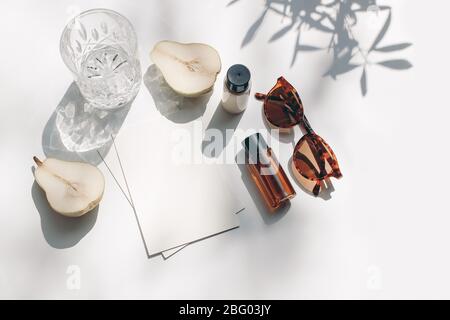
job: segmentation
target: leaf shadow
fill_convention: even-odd
[[[258,32],[269,12],[273,14],[279,15],[283,18],[288,17],[291,21],[269,37],[268,42],[272,43],[293,32],[297,33],[290,67],[294,67],[300,53],[320,52],[332,55],[332,60],[323,77],[330,77],[335,80],[340,76],[356,70],[360,68],[361,75],[359,84],[362,96],[366,96],[368,91],[368,68],[380,66],[393,70],[406,70],[414,66],[408,60],[401,58],[391,58],[380,61],[373,61],[382,54],[392,54],[409,48],[412,44],[408,42],[403,42],[391,44],[384,44],[385,38],[392,24],[392,7],[380,4],[376,0],[266,0],[262,12],[249,28],[242,41],[241,48],[247,46],[255,39]],[[353,30],[358,24],[361,16],[369,15],[377,21],[383,18],[380,12],[384,13],[386,17],[368,49],[362,47],[360,39],[355,34]],[[329,38],[328,46],[322,47],[305,42],[302,37],[303,33],[312,31],[323,33]],[[240,0],[232,0],[227,6],[236,5]],[[374,52],[378,53],[374,58]]]
[[[245,47],[248,44],[253,40],[265,17],[268,10],[267,8],[266,8],[257,20],[252,24],[247,32],[244,37],[241,44],[241,48]]]

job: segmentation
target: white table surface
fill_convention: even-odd
[[[450,298],[450,232],[448,182],[450,178],[447,166],[449,129],[448,75],[450,65],[446,23],[450,5],[449,1],[378,1],[392,6],[392,21],[382,44],[410,42],[412,46],[402,51],[373,55],[374,61],[396,58],[409,60],[414,67],[399,71],[372,65],[368,67],[367,95],[362,97],[360,86],[361,69],[357,68],[334,79],[323,76],[331,62],[331,56],[324,51],[302,51],[290,68],[297,33],[295,28],[273,42],[268,42],[272,35],[291,21],[269,11],[246,38],[247,31],[263,12],[265,2],[241,0],[227,7],[228,1],[14,1],[0,2],[1,39],[0,64],[0,169],[2,181],[0,188],[0,298],[413,298]],[[328,201],[305,194],[292,179],[298,195],[285,215],[268,217],[259,198],[238,178],[234,187],[247,209],[240,217],[241,228],[191,246],[167,260],[147,257],[130,207],[102,163],[99,167],[106,175],[106,191],[98,212],[77,221],[67,221],[50,212],[34,180],[31,170],[33,154],[45,158],[42,142],[44,128],[73,79],[59,55],[59,38],[64,25],[74,13],[96,7],[106,7],[120,12],[131,20],[138,34],[142,67],[144,72],[151,63],[148,54],[155,42],[162,39],[209,43],[218,49],[225,69],[233,63],[244,63],[252,70],[254,91],[267,91],[282,74],[297,87],[304,102],[307,115],[316,131],[328,141],[338,157],[345,178],[334,182],[335,190]],[[265,129],[260,110],[261,104],[253,99],[237,125],[241,129]],[[147,87],[143,86],[127,118],[128,122],[138,121],[144,107],[155,107]],[[203,124],[208,124],[220,99],[222,72],[202,119]],[[301,138],[297,130],[294,137],[281,143],[278,157],[285,170],[292,151],[292,141]],[[304,44],[321,44],[329,38],[324,32],[304,30]],[[375,20],[355,31],[363,38],[374,39],[379,29]],[[81,280],[79,289],[69,284],[78,273]]]

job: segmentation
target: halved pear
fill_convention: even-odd
[[[49,158],[44,161],[39,160],[37,157],[33,157],[37,167],[34,173],[36,181],[45,192],[49,204],[53,210],[65,216],[72,217],[77,217],[81,216],[95,208],[99,203],[103,195],[105,182],[102,172],[94,166],[86,163],[65,161]]]
[[[203,94],[211,90],[221,69],[221,62],[220,57],[217,51],[209,45],[200,43],[189,43],[185,44],[172,41],[161,41],[156,44],[150,54],[152,60],[160,70],[169,86],[175,91],[181,95],[191,97],[195,97]]]

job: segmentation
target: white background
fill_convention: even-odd
[[[449,1],[378,1],[392,6],[392,22],[383,41],[384,45],[406,42],[414,44],[406,50],[374,56],[375,61],[397,58],[406,59],[414,65],[411,69],[399,71],[373,65],[368,68],[368,94],[362,98],[359,82],[362,70],[358,68],[333,79],[323,76],[331,62],[331,56],[324,51],[300,52],[294,65],[290,67],[296,35],[295,28],[276,41],[269,42],[270,37],[291,21],[274,13],[267,13],[250,42],[241,48],[246,32],[264,11],[264,1],[241,1],[227,7],[228,1],[15,1],[0,1],[0,42],[0,148],[0,298],[450,298],[450,280],[448,182],[450,177],[447,169],[449,128],[448,75],[450,68],[447,20],[450,7]],[[248,210],[240,216],[241,228],[191,246],[165,261],[158,257],[148,260],[130,207],[102,163],[99,167],[105,174],[107,186],[98,213],[74,222],[68,222],[48,210],[31,172],[33,154],[43,158],[42,135],[47,122],[72,81],[72,77],[59,55],[59,38],[64,25],[75,12],[97,7],[106,7],[120,12],[131,20],[138,34],[142,67],[144,72],[151,63],[148,54],[155,42],[162,39],[209,43],[220,51],[224,69],[234,63],[244,63],[252,70],[254,90],[266,92],[282,74],[297,87],[305,105],[306,113],[316,131],[330,143],[339,159],[344,178],[334,182],[335,191],[329,201],[307,195],[294,183],[297,194],[287,214],[268,217],[259,198],[238,178],[235,187]],[[240,120],[238,128],[265,129],[258,102],[253,99]],[[143,86],[127,118],[128,122],[138,121],[142,108],[155,106],[148,89]],[[201,121],[207,126],[220,99],[223,71]],[[380,28],[362,20],[356,36],[373,40]],[[282,141],[278,157],[285,170],[292,153],[292,142]],[[328,38],[323,32],[305,32],[305,44],[322,43]],[[80,289],[72,291],[70,273],[80,271]],[[301,136],[299,131],[289,139],[297,141]]]

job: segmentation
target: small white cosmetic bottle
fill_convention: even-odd
[[[243,65],[239,64],[235,64],[229,68],[225,77],[223,87],[223,94],[221,102],[222,107],[228,112],[233,114],[237,114],[242,112],[246,109],[250,94],[251,86],[251,75],[249,69]]]

